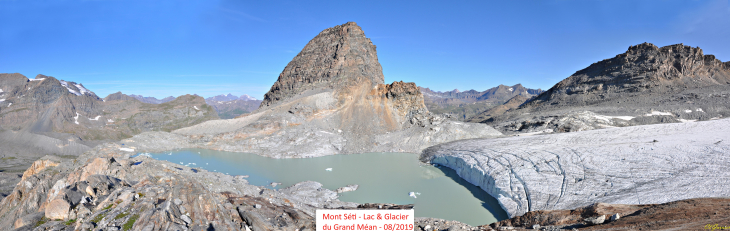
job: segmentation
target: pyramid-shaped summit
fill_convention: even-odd
[[[366,84],[373,86],[384,83],[382,68],[378,61],[376,47],[365,35],[362,29],[354,22],[349,22],[322,31],[305,46],[302,50],[284,69],[277,80],[265,95],[261,107],[270,106],[287,99],[310,90],[332,89],[339,90],[355,85]]]

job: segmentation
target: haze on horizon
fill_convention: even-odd
[[[501,84],[510,85],[521,83],[525,87],[547,89],[559,81],[595,62],[623,53],[629,46],[648,41],[660,47],[679,43],[700,48],[724,62],[730,61],[730,48],[725,40],[730,34],[730,1],[570,1],[449,3],[416,1],[406,2],[313,2],[279,1],[266,3],[229,1],[182,2],[167,1],[0,1],[0,73],[20,73],[30,78],[42,74],[80,83],[101,97],[118,91],[160,98],[194,93],[206,97],[230,93],[239,96],[245,93],[261,100],[288,62],[320,31],[350,21],[357,22],[376,46],[386,83],[403,80],[439,91],[475,89],[481,91]]]

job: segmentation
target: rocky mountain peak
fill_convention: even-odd
[[[206,97],[206,101],[223,101],[223,102],[235,100],[239,99],[240,98],[229,93],[226,95],[223,94],[207,98]]]
[[[699,87],[730,84],[730,66],[716,59],[714,55],[704,55],[702,49],[681,44],[665,46],[660,48],[650,43],[644,43],[629,47],[627,51],[612,58],[595,63],[563,80],[550,89],[547,93],[540,96],[531,102],[530,105],[539,104],[546,101],[562,101],[582,95],[589,97],[579,97],[582,104],[586,103],[609,100],[619,96],[611,97],[599,96],[603,94],[624,92],[631,93],[641,92],[651,89],[666,91],[673,89],[698,88]]]
[[[125,101],[134,101],[138,100],[135,96],[143,97],[140,95],[128,95],[124,94],[121,92],[117,92],[109,95],[104,98],[104,101],[120,101],[118,100]]]
[[[376,47],[365,35],[361,28],[354,21],[323,30],[306,45],[303,49],[282,71],[278,79],[264,97],[261,106],[271,106],[281,101],[289,99],[308,90],[343,90],[349,87],[367,84],[371,88],[384,83],[382,68],[378,61]]]
[[[645,42],[640,44],[631,46],[629,47],[627,52],[630,53],[638,53],[650,51],[654,50],[658,50],[659,48],[653,44]]]

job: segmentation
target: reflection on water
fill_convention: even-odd
[[[479,188],[460,178],[453,170],[444,167],[440,168],[421,164],[418,160],[418,155],[409,153],[373,153],[330,156],[300,159],[274,159],[246,153],[236,153],[199,149],[189,149],[180,151],[152,154],[153,158],[232,175],[249,175],[247,180],[254,185],[271,187],[270,182],[283,183],[276,188],[287,187],[295,183],[308,180],[320,182],[327,188],[333,190],[351,184],[359,185],[357,191],[341,193],[339,200],[361,203],[380,203],[415,204],[414,210],[416,217],[433,217],[459,221],[472,225],[483,225],[507,218],[506,214],[501,208],[495,199]],[[417,198],[409,197],[409,192],[418,192]]]

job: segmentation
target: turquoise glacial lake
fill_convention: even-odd
[[[150,154],[153,158],[231,175],[248,175],[249,184],[277,189],[290,186],[298,182],[310,180],[322,183],[324,187],[333,190],[351,184],[360,185],[356,191],[341,193],[339,199],[343,201],[362,203],[380,203],[413,204],[416,217],[432,217],[460,221],[473,226],[489,224],[496,221],[506,219],[507,215],[495,199],[478,187],[471,184],[462,179],[452,169],[421,164],[418,160],[418,155],[410,153],[371,153],[330,156],[300,159],[274,159],[247,153],[238,153],[199,149],[186,149],[178,151]],[[276,187],[269,186],[273,181],[283,184]],[[415,192],[416,198],[410,197],[408,192]]]

